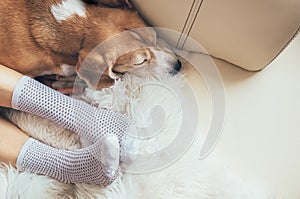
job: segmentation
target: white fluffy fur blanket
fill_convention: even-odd
[[[119,179],[109,187],[94,186],[82,184],[64,184],[48,177],[33,174],[25,172],[19,173],[12,167],[3,164],[0,170],[0,199],[15,198],[108,198],[113,199],[164,198],[229,199],[263,199],[272,198],[266,190],[262,189],[258,186],[253,186],[246,183],[227,168],[215,157],[209,157],[204,160],[199,160],[199,149],[198,145],[201,141],[201,136],[197,136],[196,140],[183,157],[174,163],[167,167],[151,173],[137,174],[121,173]],[[155,151],[160,147],[168,144],[178,122],[179,113],[178,108],[166,90],[162,88],[148,86],[140,87],[136,93],[136,87],[141,81],[162,83],[173,89],[184,89],[184,84],[181,78],[169,77],[154,77],[147,80],[143,80],[136,77],[132,77],[128,75],[122,80],[116,83],[114,87],[99,91],[86,90],[86,96],[96,102],[102,107],[110,108],[131,115],[137,123],[144,123],[151,118],[151,110],[148,109],[155,104],[162,104],[167,118],[164,127],[162,135],[148,140],[141,143],[141,151]],[[26,113],[4,109],[2,112],[5,115],[27,133],[36,138],[55,147],[72,149],[82,147],[82,140],[76,135],[47,120]],[[135,93],[134,97],[131,93]]]

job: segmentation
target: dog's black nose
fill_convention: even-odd
[[[182,66],[181,62],[179,61],[177,61],[174,65],[173,63],[173,67],[171,71],[170,72],[171,75],[176,75],[180,70]]]
[[[174,66],[173,69],[178,72],[179,72],[182,66],[181,62],[178,60]]]
[[[181,62],[179,61],[177,61],[173,66],[173,68],[171,72],[169,73],[172,75],[176,75],[180,70],[182,66]]]

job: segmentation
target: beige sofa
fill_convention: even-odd
[[[188,34],[205,48],[209,54],[218,59],[214,60],[219,69],[224,82],[226,97],[226,117],[222,135],[213,152],[221,156],[227,165],[246,180],[254,179],[267,185],[275,192],[278,198],[299,199],[300,195],[299,185],[300,181],[300,136],[299,132],[300,116],[300,36],[299,32],[300,22],[300,0],[255,0],[251,1],[239,0],[229,0],[225,1],[217,0],[202,1],[198,0],[133,0],[134,4],[151,25],[167,28]],[[187,68],[187,77],[192,84],[198,96],[201,113],[200,124],[202,131],[207,132],[209,128],[211,113],[211,105],[210,96],[200,76],[196,74],[194,70]],[[193,50],[188,40],[184,43],[184,37],[178,42],[178,46],[189,50]]]
[[[149,1],[141,0],[133,0],[133,2],[138,9],[149,22],[153,26],[163,27],[182,32],[196,40],[213,56],[227,61],[250,71],[256,71],[261,69],[268,65],[289,43],[299,31],[300,17],[300,0],[256,0],[252,1],[238,0],[229,0],[225,1],[219,0],[211,0],[207,1],[201,0],[153,0]],[[184,45],[185,37],[181,37],[179,43],[179,47],[183,47],[190,50],[189,41]]]

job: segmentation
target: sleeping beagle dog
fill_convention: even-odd
[[[85,0],[87,1],[75,0],[33,0],[29,1],[25,0],[14,1],[8,0],[0,0],[0,64],[4,65],[21,73],[32,77],[36,77],[44,75],[53,75],[68,76],[77,75],[82,79],[90,86],[103,82],[104,87],[112,85],[115,79],[126,73],[131,73],[142,76],[146,76],[156,72],[158,67],[163,67],[168,71],[180,70],[181,65],[174,53],[172,51],[158,48],[156,43],[156,33],[153,29],[149,28],[136,11],[130,9],[118,8],[112,8],[115,2],[127,2],[127,1],[111,0],[113,1],[103,0],[103,5],[107,4],[112,7],[98,6],[94,4],[100,1]]]

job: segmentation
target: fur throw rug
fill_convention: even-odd
[[[2,164],[0,168],[0,199],[29,198],[85,198],[134,199],[180,198],[185,199],[265,199],[274,198],[267,190],[261,186],[245,182],[226,167],[214,154],[203,160],[199,160],[199,144],[203,140],[201,134],[197,134],[193,140],[193,144],[189,148],[178,160],[167,166],[151,172],[142,172],[136,173],[121,172],[120,177],[110,186],[104,187],[81,184],[65,184],[48,177],[25,172],[20,173],[10,166]],[[181,92],[185,90],[185,81],[183,77],[171,77],[167,75],[156,76],[146,79],[125,75],[123,79],[116,82],[114,86],[100,91],[86,90],[83,96],[76,96],[105,108],[113,109],[130,115],[139,126],[147,126],[153,119],[153,106],[158,105],[163,107],[165,122],[160,130],[160,134],[140,142],[140,153],[151,153],[162,149],[170,143],[174,137],[174,132],[178,132],[180,117],[180,107],[172,95],[172,91]],[[2,115],[8,118],[29,135],[57,148],[73,149],[81,147],[87,143],[75,134],[63,128],[48,120],[25,113],[7,109],[1,109]]]

